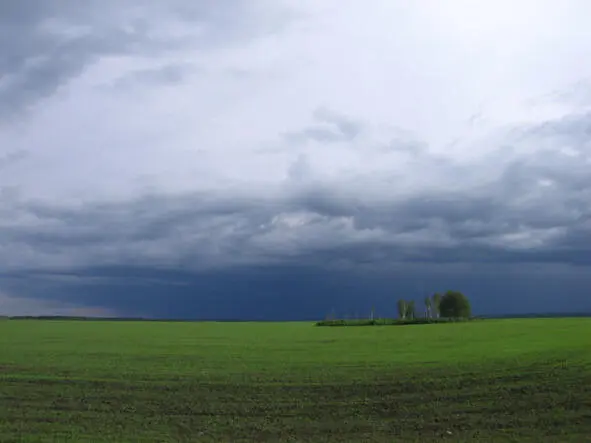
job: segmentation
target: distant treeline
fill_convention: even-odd
[[[363,319],[351,320],[339,319],[318,321],[315,325],[320,326],[368,326],[409,325],[427,324],[450,323],[463,322],[481,319],[480,317],[473,317],[471,318],[425,318],[403,319],[391,319],[387,318],[381,319]]]
[[[79,321],[112,321],[135,322],[226,322],[230,323],[235,322],[275,322],[280,320],[225,319],[174,319],[130,317],[96,317],[74,316],[0,316],[0,320],[34,320]],[[455,321],[459,321],[457,319],[433,318],[427,319],[419,317],[411,320],[391,319],[332,319],[334,320],[326,319],[316,324],[334,322],[335,324],[342,323],[366,325],[376,324],[418,324]],[[586,313],[535,313],[519,314],[497,315],[484,315],[476,317],[472,317],[472,319],[500,319],[523,318],[582,318],[591,317],[591,312]],[[300,321],[313,321],[309,319],[304,319]]]
[[[5,318],[12,320],[55,320],[78,321],[160,321],[155,319],[140,318],[134,317],[97,317],[75,316],[10,316]]]
[[[584,318],[591,317],[591,312],[584,313],[578,312],[580,313],[536,313],[518,314],[514,314],[482,316],[483,318],[494,319],[500,319],[523,318]]]
[[[157,318],[129,317],[97,317],[75,316],[0,316],[0,319],[9,320],[44,320],[67,321],[112,321],[135,322],[226,322],[230,323],[235,322],[273,322],[277,320],[260,320],[238,319],[201,319]]]

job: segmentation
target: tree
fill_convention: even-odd
[[[440,318],[440,310],[441,294],[437,293],[435,293],[432,298],[432,308],[435,312],[436,318]]]
[[[407,317],[410,319],[415,319],[416,315],[415,314],[415,301],[413,300],[406,302],[407,310]]]
[[[398,313],[400,319],[405,319],[406,317],[407,308],[406,301],[401,299],[397,301],[397,305]]]
[[[456,291],[447,291],[441,298],[439,308],[442,317],[451,318],[469,318],[471,315],[471,307],[468,298],[460,292]]]
[[[432,301],[430,297],[428,296],[424,298],[425,308],[425,317],[428,318],[432,318]]]

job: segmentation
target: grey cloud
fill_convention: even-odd
[[[174,63],[155,68],[136,70],[118,78],[110,84],[106,85],[107,89],[112,89],[118,91],[132,89],[136,87],[153,86],[171,86],[182,82],[186,77],[194,68],[190,64]]]
[[[13,70],[0,87],[0,100],[2,104],[0,108],[0,118],[4,118],[18,115],[18,112],[32,106],[40,99],[53,95],[57,89],[70,79],[80,74],[86,66],[93,62],[99,54],[107,54],[113,51],[112,44],[116,41],[121,45],[120,49],[124,49],[126,40],[130,43],[129,36],[112,34],[112,41],[98,39],[92,36],[82,37],[74,41],[55,42],[54,46],[38,54],[32,56],[30,61],[23,63],[22,67]]]
[[[10,118],[31,107],[39,100],[52,95],[64,84],[81,74],[84,70],[102,57],[117,55],[138,55],[144,57],[152,57],[188,46],[204,48],[243,39],[272,30],[265,21],[261,22],[256,14],[266,5],[263,1],[249,6],[247,2],[239,1],[231,7],[225,7],[213,2],[187,2],[180,0],[163,3],[151,0],[140,5],[130,2],[110,0],[88,0],[82,5],[76,0],[53,2],[38,0],[24,0],[16,2],[1,2],[0,7],[0,41],[5,42],[0,50],[0,119]],[[201,27],[203,31],[199,38],[161,34],[167,23],[182,25],[189,29]],[[281,27],[291,18],[269,3],[269,21]],[[161,78],[174,75],[171,71],[160,72]]]
[[[314,141],[322,143],[326,143],[344,141],[350,141],[357,137],[363,129],[363,125],[360,121],[354,120],[346,116],[325,108],[321,107],[314,112],[313,117],[318,124],[313,125],[296,132],[290,132],[285,135],[286,140],[292,143],[304,143],[308,141]]]
[[[591,133],[591,113],[587,112],[575,114],[570,114],[558,119],[546,121],[531,128],[530,131],[541,136],[568,136],[576,138],[583,136],[589,136]]]
[[[540,168],[527,163],[512,165],[512,174],[524,177],[521,186],[507,185],[504,175],[485,187],[454,192],[418,193],[404,198],[384,199],[380,202],[365,199],[363,193],[356,194],[330,187],[295,190],[278,198],[240,198],[235,196],[194,194],[173,197],[153,196],[121,204],[88,205],[73,209],[22,202],[19,207],[22,219],[37,220],[31,227],[19,221],[19,214],[12,215],[13,225],[4,224],[1,236],[4,254],[13,254],[12,259],[18,258],[20,248],[25,247],[38,255],[37,267],[53,266],[68,256],[67,266],[121,264],[129,262],[191,266],[198,268],[210,266],[229,266],[271,263],[315,263],[320,266],[330,258],[351,263],[372,261],[474,262],[488,263],[552,261],[584,265],[591,260],[591,247],[581,240],[591,237],[590,221],[591,217],[591,181],[575,184],[580,193],[569,194],[576,176],[560,175],[554,191],[540,192],[534,178],[542,176]],[[554,159],[548,157],[549,169]]]
[[[311,171],[311,167],[308,160],[307,156],[300,154],[294,162],[290,166],[288,169],[288,175],[290,179],[299,182],[305,181],[310,175]]]
[[[100,24],[90,13],[93,9],[99,18],[109,11],[108,6],[103,12],[97,9],[97,3],[90,2],[83,8],[75,7],[73,2],[54,3],[30,0],[21,2],[4,2],[0,11],[1,39],[12,43],[0,49],[0,67],[3,77],[0,87],[0,117],[10,116],[34,104],[37,100],[51,95],[62,85],[70,79],[80,74],[84,68],[101,56],[112,54],[123,54],[130,51],[141,42],[147,43],[149,39],[147,34],[138,30],[126,31],[116,25]],[[71,27],[79,27],[79,29],[70,34]]]
[[[591,105],[591,79],[585,78],[578,81],[566,88],[554,91],[539,98],[528,101],[530,105],[535,106],[542,104],[553,103],[565,104],[571,106],[579,107],[584,109]]]
[[[0,154],[0,171],[9,166],[24,159],[29,155],[28,151],[21,149],[10,151],[4,155]]]
[[[319,143],[349,142],[360,139],[364,133],[369,131],[370,125],[361,119],[348,116],[324,107],[319,107],[313,112],[312,117],[316,124],[308,126],[298,131],[294,131],[284,134],[285,140],[290,144],[302,144],[312,141]],[[414,134],[399,127],[391,126],[387,129],[391,136],[387,142],[375,144],[369,142],[365,149],[375,149],[383,153],[390,153],[394,152],[410,154],[412,156],[420,156],[427,151],[428,145]]]
[[[147,265],[189,266],[197,269],[272,264],[314,263],[321,267],[328,262],[367,263],[376,262],[489,263],[550,262],[585,264],[591,260],[591,246],[584,240],[591,237],[591,183],[590,164],[554,149],[544,149],[533,155],[511,154],[503,147],[477,162],[461,166],[440,161],[425,150],[421,154],[421,162],[438,166],[437,173],[446,178],[439,188],[420,187],[411,192],[397,193],[390,174],[374,175],[374,191],[363,190],[367,182],[352,176],[336,181],[311,179],[307,158],[303,155],[290,169],[291,178],[283,187],[268,195],[237,189],[214,193],[190,193],[182,195],[149,195],[122,203],[88,203],[69,207],[54,203],[24,200],[18,193],[7,194],[0,205],[0,256],[10,269],[41,268],[69,268],[134,263]],[[507,143],[542,143],[556,134],[567,133],[564,122],[574,128],[585,127],[588,115],[582,114],[528,128],[519,135],[519,140],[507,139]],[[572,139],[575,148],[585,141],[581,133]]]
[[[467,122],[470,126],[474,126],[476,125],[484,119],[484,114],[480,111],[478,111],[468,117]]]
[[[346,139],[351,139],[358,135],[362,128],[362,124],[346,116],[333,111],[327,108],[321,107],[314,112],[314,116],[317,121],[333,124]]]
[[[426,153],[428,147],[427,143],[417,139],[414,135],[396,128],[394,137],[387,143],[378,147],[379,150],[385,153],[394,152],[406,153],[415,156],[420,156]]]

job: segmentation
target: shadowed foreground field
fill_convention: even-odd
[[[0,321],[0,442],[43,441],[279,441],[386,441],[526,441],[585,442],[591,438],[591,319],[559,319],[493,320],[469,323],[353,328],[318,328],[306,323],[197,323],[54,321]]]

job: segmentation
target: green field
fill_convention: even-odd
[[[307,323],[202,323],[0,320],[0,442],[45,441],[201,441],[205,442],[304,441],[396,442],[401,441],[485,441],[580,442],[591,441],[591,319],[531,319],[523,320],[491,320],[461,323],[403,326],[319,328]]]

